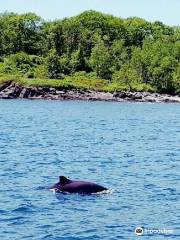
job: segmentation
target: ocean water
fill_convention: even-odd
[[[28,239],[37,240],[87,240],[105,239],[109,240],[124,239],[180,239],[180,105],[176,104],[120,103],[98,102],[56,101],[0,100],[0,107],[0,240],[24,240]],[[89,180],[103,185],[113,190],[110,194],[83,196],[75,194],[55,194],[43,188],[58,181],[58,175],[63,175],[73,179]],[[145,233],[140,237],[136,236],[134,232],[136,227],[142,227]],[[164,230],[171,231],[167,233],[150,232],[150,230]]]

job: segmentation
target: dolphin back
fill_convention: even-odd
[[[88,182],[82,181],[71,181],[71,182],[65,185],[61,188],[61,191],[72,193],[89,194],[100,192],[108,189],[104,187],[95,183]]]
[[[55,184],[48,188],[50,190],[52,190],[56,192],[65,192],[72,193],[87,194],[98,193],[103,191],[108,190],[108,189],[98,184],[91,182],[83,181],[71,180],[63,176],[60,176],[59,178],[59,182]]]

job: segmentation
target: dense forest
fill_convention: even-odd
[[[67,76],[83,79],[84,78],[88,81],[95,79],[101,79],[109,83],[112,89],[119,89],[149,91],[155,91],[163,93],[180,93],[180,27],[170,27],[158,21],[152,23],[140,18],[135,17],[124,19],[94,11],[87,11],[77,16],[53,21],[45,21],[38,16],[32,13],[23,14],[19,15],[14,13],[4,13],[0,15],[0,76],[13,75],[21,76],[33,81],[33,79],[57,79],[62,82]]]

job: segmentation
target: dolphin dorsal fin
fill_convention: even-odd
[[[60,176],[59,179],[60,184],[63,186],[66,184],[70,182],[71,181],[67,178],[63,176]]]

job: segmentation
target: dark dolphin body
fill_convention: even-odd
[[[66,192],[71,193],[88,194],[97,193],[108,189],[95,183],[83,181],[78,181],[67,179],[66,177],[62,176],[59,177],[59,182],[48,188],[48,189],[53,190],[56,192]]]

